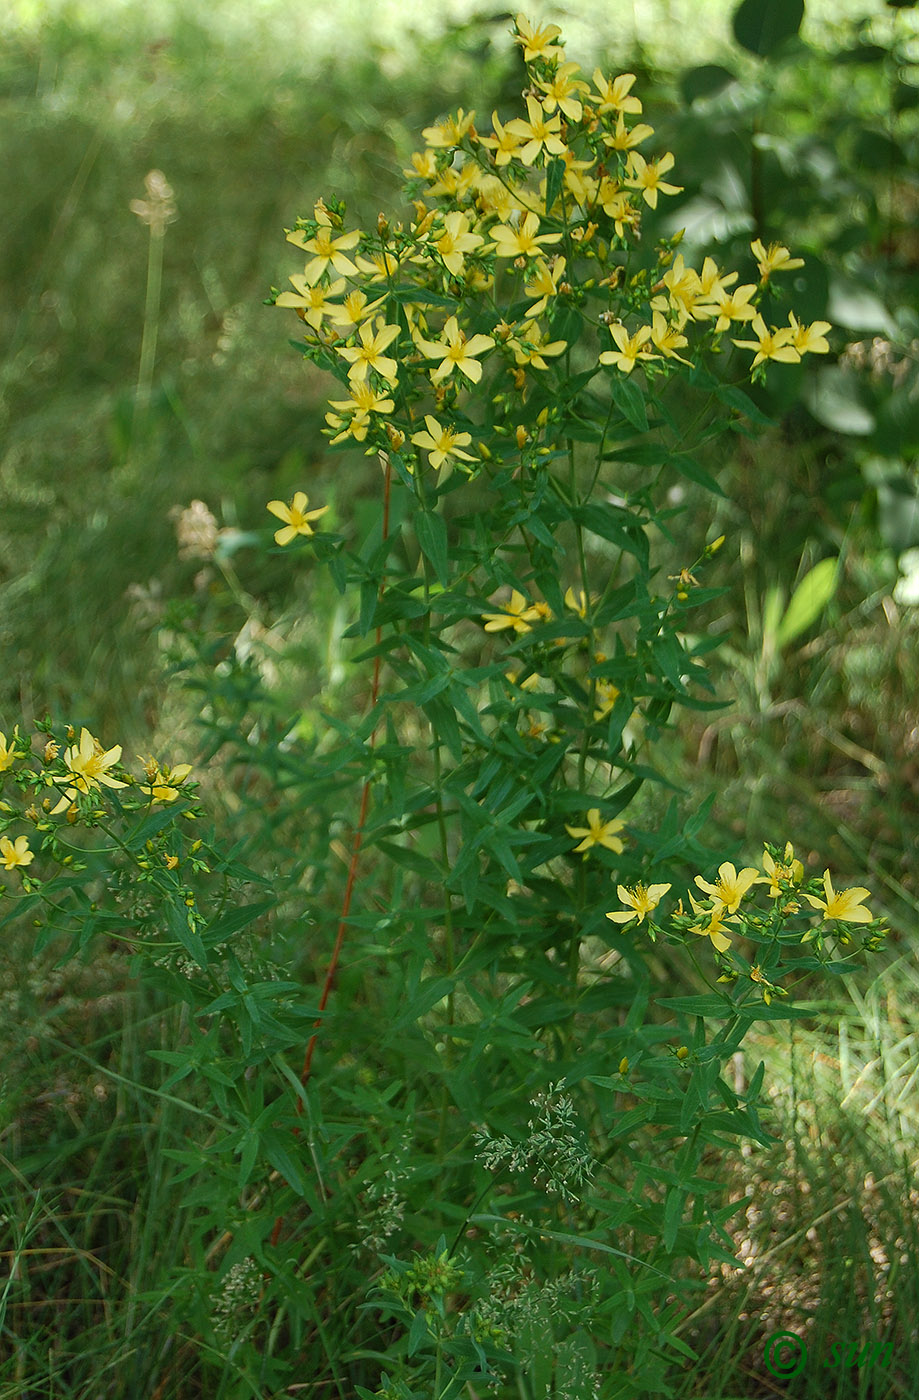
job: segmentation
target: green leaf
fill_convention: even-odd
[[[288,1149],[287,1143],[277,1129],[267,1128],[261,1132],[261,1147],[268,1161],[280,1174],[295,1193],[302,1197],[306,1196],[307,1190],[297,1162]]]
[[[430,1335],[426,1314],[423,1309],[419,1309],[416,1313],[409,1332],[407,1353],[409,1357],[415,1355],[428,1340]]]
[[[454,988],[454,980],[448,977],[434,977],[423,980],[409,1004],[395,1020],[390,1022],[389,1029],[390,1033],[404,1028],[418,1019],[447,997]]]
[[[736,74],[717,64],[706,64],[687,70],[680,79],[680,88],[685,103],[689,105],[698,99],[704,99],[712,97],[723,90],[728,84],[736,80]]]
[[[587,504],[572,509],[572,518],[591,532],[616,544],[625,551],[634,555],[645,568],[648,563],[648,543],[640,524],[633,514],[611,505]]]
[[[804,14],[804,0],[742,0],[733,17],[733,30],[736,41],[744,48],[760,57],[767,57],[789,39],[798,34]]]
[[[565,168],[565,161],[557,156],[548,163],[546,174],[546,190],[545,206],[546,213],[550,212],[561,190]]]
[[[669,464],[686,477],[713,493],[726,499],[726,495],[715,478],[710,475],[695,459],[680,452],[669,459]]]
[[[269,900],[242,906],[217,919],[205,929],[208,944],[212,946],[225,940],[256,920],[269,910],[276,906],[277,900]]]
[[[409,870],[427,880],[437,884],[442,882],[442,873],[436,863],[416,850],[401,846],[389,840],[379,840],[373,844],[398,866]]]
[[[833,557],[821,560],[811,569],[796,589],[777,631],[777,644],[781,648],[787,645],[810,627],[820,615],[835,591],[838,577],[838,558]]]
[[[639,432],[646,433],[649,427],[644,397],[636,384],[616,371],[610,381],[613,401],[622,414]]]
[[[667,1254],[672,1253],[681,1221],[684,1203],[684,1191],[677,1187],[672,1187],[668,1190],[664,1212],[663,1246]]]
[[[443,517],[434,512],[423,511],[415,515],[413,523],[420,548],[425,556],[432,564],[440,584],[446,588],[449,581],[448,566],[447,533]]]
[[[707,1017],[724,1017],[733,1014],[735,1007],[729,995],[703,994],[669,998],[659,998],[654,1002],[657,1006],[683,1014]]]

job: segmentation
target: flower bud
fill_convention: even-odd
[[[627,1057],[623,1057],[620,1062],[618,1067],[618,1071],[621,1075],[625,1075],[628,1071],[629,1067],[629,1061]]]

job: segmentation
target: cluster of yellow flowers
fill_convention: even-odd
[[[46,741],[42,754],[43,772],[39,773],[23,764],[19,772],[23,787],[30,782],[35,789],[52,786],[62,795],[54,806],[50,797],[43,798],[40,809],[33,802],[24,812],[24,817],[40,830],[51,830],[47,817],[65,813],[68,823],[74,823],[78,818],[77,799],[103,788],[118,789],[134,786],[146,796],[148,803],[172,803],[178,799],[192,770],[188,763],[165,768],[154,758],[142,759],[147,783],[140,783],[128,773],[123,780],[112,775],[120,762],[122,747],[117,745],[107,749],[83,726],[78,743],[67,746],[60,761],[61,745],[51,738]],[[4,834],[0,839],[0,857],[6,870],[28,866],[36,857],[25,834],[12,839]],[[17,762],[31,757],[31,740],[20,738],[18,724],[10,741],[0,731],[0,775],[13,769]],[[0,814],[9,821],[17,811],[8,802],[0,802]],[[73,741],[77,734],[68,726],[67,737]]]
[[[681,189],[663,178],[674,166],[671,152],[648,160],[637,150],[653,133],[632,90],[635,74],[605,75],[598,67],[588,82],[565,56],[557,25],[533,25],[521,14],[514,25],[527,67],[526,116],[503,122],[493,112],[490,136],[478,134],[474,112],[460,112],[423,131],[426,144],[406,170],[416,216],[407,228],[380,215],[376,234],[343,229],[342,206],[318,200],[311,220],[301,220],[287,240],[309,256],[302,272],[290,277],[294,290],[277,294],[276,305],[295,309],[308,328],[307,353],[347,382],[347,396],[332,400],[326,419],[332,444],[350,439],[374,449],[399,451],[408,442],[426,453],[430,470],[457,467],[467,471],[493,455],[484,443],[472,454],[473,436],[450,420],[460,409],[461,390],[483,380],[483,360],[493,355],[523,400],[530,376],[573,348],[572,331],[554,338],[540,318],[572,309],[587,324],[583,308],[589,296],[607,303],[593,322],[613,347],[591,351],[592,362],[629,375],[637,365],[659,374],[674,362],[693,363],[678,352],[688,348],[687,329],[697,325],[715,346],[722,334],[748,326],[753,339],[734,339],[734,344],[754,351],[752,370],[770,360],[794,363],[807,353],[826,353],[828,322],[800,323],[792,312],[786,326],[767,326],[759,308],[772,275],[803,265],[779,244],[751,243],[760,281],[737,286],[738,273],[721,270],[709,256],[698,271],[672,253],[678,237],[660,250],[656,267],[627,275],[641,232],[642,209]],[[307,512],[308,497],[299,491],[290,504],[273,500],[267,508],[286,523],[275,535],[278,545],[313,532],[311,522],[327,508]],[[518,426],[517,446],[534,448],[532,432]],[[460,320],[463,307],[475,304],[471,325]],[[425,384],[434,404],[420,403]],[[443,309],[439,330],[430,322]],[[406,471],[416,469],[407,451]]]
[[[872,893],[864,886],[835,891],[829,869],[825,870],[822,881],[822,895],[800,888],[804,879],[804,865],[795,857],[792,843],[786,843],[781,861],[777,861],[767,847],[764,851],[761,870],[751,866],[738,871],[731,862],[721,863],[715,882],[696,875],[693,882],[709,899],[698,901],[689,893],[692,915],[687,914],[680,899],[674,914],[677,926],[708,939],[720,955],[731,948],[730,925],[743,924],[748,911],[741,909],[743,900],[755,886],[766,885],[770,899],[783,902],[778,907],[783,918],[800,913],[802,900],[819,912],[823,920],[860,924],[875,924],[875,917],[865,903]],[[617,884],[617,895],[624,908],[605,914],[613,923],[641,925],[672,887],[669,883],[646,885],[640,883],[630,887]],[[599,808],[587,812],[587,828],[565,826],[569,835],[580,840],[574,851],[586,853],[596,845],[621,853],[625,847],[619,835],[625,824],[619,819],[603,821]],[[754,981],[765,984],[763,994],[767,1004],[774,989],[755,966],[750,974]],[[814,936],[814,930],[806,930],[799,941],[808,943]],[[839,934],[842,942],[849,941],[844,933]]]

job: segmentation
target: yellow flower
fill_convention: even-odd
[[[411,156],[412,168],[403,168],[402,174],[410,179],[421,177],[428,180],[433,180],[437,172],[437,163],[435,154],[433,150],[428,149],[423,152],[416,152]]]
[[[329,267],[343,275],[349,275],[356,272],[355,264],[344,254],[343,250],[355,247],[360,239],[360,232],[356,230],[333,239],[330,221],[327,214],[319,220],[320,226],[314,238],[308,238],[305,230],[297,230],[287,234],[287,241],[314,255],[305,268],[303,276],[307,284],[317,283]]]
[[[605,77],[598,67],[593,74],[593,84],[600,98],[596,105],[597,114],[602,114],[608,111],[623,113],[639,114],[643,111],[640,99],[628,95],[630,90],[636,79],[636,75],[631,73],[622,74],[611,80]]]
[[[599,363],[604,364],[613,364],[626,374],[630,373],[639,360],[657,359],[661,357],[651,353],[643,348],[652,335],[652,327],[642,326],[630,338],[625,327],[621,325],[613,325],[609,328],[619,350],[602,352],[599,356]]]
[[[793,313],[789,311],[789,322],[792,332],[790,344],[799,354],[810,353],[828,353],[829,345],[825,337],[825,332],[831,328],[831,323],[823,321],[816,321],[807,326],[800,324]]]
[[[707,300],[714,298],[719,291],[724,290],[736,283],[739,275],[736,271],[724,274],[720,272],[713,257],[707,256],[704,260],[701,272],[699,276],[699,287],[701,295]]]
[[[280,546],[284,546],[299,535],[309,536],[314,533],[310,522],[324,514],[331,507],[327,505],[307,512],[308,496],[303,491],[297,491],[290,505],[277,500],[268,503],[267,508],[271,513],[286,522],[283,528],[275,532],[275,541]]]
[[[555,155],[563,155],[567,149],[560,135],[561,119],[558,113],[548,118],[541,104],[535,98],[527,96],[526,100],[528,119],[517,118],[507,124],[507,130],[522,143],[517,154],[524,165],[530,166],[542,151]]]
[[[533,59],[539,57],[550,60],[561,56],[562,48],[552,45],[552,40],[560,36],[561,30],[558,25],[548,24],[540,28],[532,24],[522,14],[517,16],[515,23],[517,32],[514,41],[522,46],[524,61],[529,62]]]
[[[376,309],[386,300],[383,296],[370,302],[363,291],[355,289],[348,293],[341,305],[336,305],[330,308],[331,319],[335,325],[348,328],[345,333],[349,333],[363,322]],[[343,279],[340,284],[336,282],[335,287],[344,286]]]
[[[173,802],[181,795],[179,789],[192,771],[192,765],[181,764],[171,768],[163,768],[152,758],[146,762],[147,784],[141,786],[140,790],[146,794],[151,801]]]
[[[654,290],[666,289],[668,297],[656,296],[651,301],[652,308],[663,312],[669,309],[676,313],[681,322],[695,317],[697,304],[701,298],[701,287],[699,274],[691,267],[685,266],[682,254],[678,254],[673,263],[662,276],[659,283],[655,284]]]
[[[564,596],[564,604],[579,615],[582,619],[586,618],[587,613],[588,599],[586,594],[582,589],[575,594],[574,589],[569,586]]]
[[[513,590],[510,601],[504,605],[504,610],[500,613],[483,614],[486,620],[484,631],[495,632],[511,627],[518,633],[530,632],[530,623],[538,619],[540,614],[534,606],[529,605],[523,595],[518,590]]]
[[[433,415],[425,415],[426,432],[418,432],[412,435],[411,442],[428,450],[428,459],[431,466],[436,469],[441,467],[446,458],[453,456],[469,461],[477,460],[473,456],[459,449],[471,444],[471,434],[458,432],[452,428],[443,427]]]
[[[384,414],[392,413],[395,407],[393,399],[384,395],[372,387],[369,380],[349,380],[351,396],[348,400],[330,401],[331,407],[351,414],[351,419],[347,422],[334,414],[326,414],[326,420],[333,428],[342,430],[331,441],[335,443],[350,435],[357,441],[363,441],[366,437],[370,421],[369,414],[373,412]]]
[[[583,110],[582,105],[575,94],[588,92],[588,86],[585,82],[575,79],[573,75],[580,71],[578,63],[568,62],[559,65],[554,75],[548,80],[539,81],[538,86],[546,94],[541,100],[544,110],[551,114],[558,108],[569,120],[577,122],[581,120]]]
[[[604,133],[602,138],[605,145],[615,150],[630,150],[640,144],[654,133],[654,128],[646,123],[638,123],[632,128],[626,128],[622,114],[617,119],[615,133]]]
[[[727,908],[729,914],[735,913],[745,893],[755,884],[763,882],[759,871],[751,867],[745,868],[738,873],[733,864],[726,862],[719,867],[719,881],[715,884],[705,881],[698,875],[693,878],[697,886],[712,896]]]
[[[350,363],[349,381],[361,381],[366,380],[368,369],[372,368],[388,381],[395,384],[398,376],[398,366],[395,360],[382,354],[383,350],[400,334],[398,325],[379,325],[375,330],[370,322],[365,321],[358,330],[360,345],[353,347],[337,347],[339,354]]]
[[[396,274],[400,265],[399,259],[389,250],[381,249],[375,252],[369,257],[357,256],[357,265],[360,270],[371,275],[372,280],[385,282]]]
[[[730,946],[731,940],[725,935],[724,928],[728,922],[736,922],[736,918],[728,914],[720,900],[716,900],[711,910],[705,910],[704,906],[698,904],[690,893],[690,902],[695,914],[702,914],[708,918],[708,924],[704,926],[695,925],[691,926],[690,931],[709,938],[718,952],[725,952]]]
[[[601,183],[599,198],[602,208],[613,223],[618,237],[624,239],[624,229],[627,224],[635,230],[640,222],[640,212],[633,204],[630,195],[613,181],[605,179]]]
[[[538,234],[539,222],[538,215],[530,211],[518,227],[505,224],[497,225],[490,230],[490,235],[496,246],[497,255],[502,258],[535,257],[540,253],[539,245],[558,242],[562,237],[561,233]]]
[[[757,292],[756,284],[746,284],[729,291],[720,287],[713,291],[711,300],[717,304],[717,318],[714,330],[718,333],[728,330],[733,320],[752,320],[757,314],[755,307],[749,305],[750,298]]]
[[[338,308],[329,302],[329,298],[339,296],[346,286],[344,278],[338,279],[328,286],[311,286],[304,276],[292,275],[289,279],[295,288],[295,292],[281,292],[277,298],[275,305],[280,307],[303,309],[304,319],[314,330],[320,330],[324,316],[332,315],[333,319],[337,319],[334,313]]]
[[[434,342],[418,337],[416,343],[426,357],[440,359],[441,363],[431,374],[432,382],[436,383],[458,369],[473,383],[478,383],[482,375],[482,367],[475,357],[479,356],[494,345],[494,338],[479,333],[469,338],[459,328],[456,315],[449,317],[444,328],[442,341]]]
[[[549,342],[539,326],[534,321],[528,321],[524,340],[514,339],[509,342],[517,364],[530,366],[540,370],[549,369],[543,356],[556,356],[562,354],[567,348],[567,342],[563,340]]]
[[[803,259],[791,257],[788,248],[773,242],[766,250],[761,240],[757,239],[749,245],[756,260],[762,283],[767,282],[772,272],[777,271],[787,271],[804,265]]]
[[[691,367],[692,362],[677,354],[677,349],[686,347],[688,343],[687,339],[676,326],[667,323],[661,311],[655,310],[652,318],[653,322],[651,337],[652,342],[667,358],[674,358]]]
[[[832,885],[829,870],[826,870],[823,879],[825,898],[823,899],[802,892],[803,896],[813,907],[821,910],[825,918],[858,923],[872,922],[873,916],[863,902],[871,893],[867,888],[855,887],[845,891],[835,892]]]
[[[81,733],[79,746],[73,744],[65,752],[65,761],[68,771],[65,780],[73,784],[51,811],[51,816],[61,812],[73,802],[78,792],[86,795],[92,790],[98,790],[101,783],[110,788],[123,788],[127,784],[109,776],[107,771],[119,761],[122,750],[120,744],[105,752],[97,741],[84,726]]]
[[[750,326],[757,339],[757,341],[733,340],[734,345],[743,348],[752,349],[757,352],[752,362],[752,368],[765,361],[771,359],[788,363],[799,363],[800,355],[791,343],[793,330],[789,327],[768,331],[761,316],[756,314]]]
[[[457,277],[462,274],[465,254],[485,243],[481,235],[470,232],[467,218],[460,212],[447,213],[444,219],[444,232],[434,243],[449,271]]]
[[[13,741],[7,746],[6,736],[0,731],[0,772],[10,769],[16,758],[16,753]]]
[[[666,153],[658,159],[649,163],[636,151],[631,151],[628,160],[629,173],[624,182],[629,187],[641,190],[645,202],[652,208],[657,208],[657,193],[674,194],[681,192],[683,187],[678,187],[662,180],[661,176],[673,167],[674,159],[672,153]]]
[[[499,120],[496,112],[493,112],[493,123],[494,137],[480,137],[481,144],[494,151],[495,165],[500,166],[507,165],[519,149],[519,142],[513,133],[509,131],[507,126],[503,126]]]
[[[786,843],[782,865],[776,863],[768,851],[764,851],[763,860],[763,865],[768,877],[770,898],[779,898],[783,892],[779,881],[789,881],[797,885],[803,880],[804,869],[801,861],[795,859],[791,843]]]
[[[29,850],[28,839],[25,835],[17,837],[14,844],[7,836],[0,837],[0,850],[6,870],[11,870],[18,866],[27,866],[34,858],[34,853]]]
[[[596,706],[593,713],[593,722],[598,722],[612,710],[620,694],[620,690],[611,681],[601,678],[596,681],[595,694]]]
[[[634,887],[617,886],[617,894],[621,902],[629,907],[627,911],[608,912],[605,916],[616,923],[628,923],[637,916],[639,925],[646,916],[656,908],[664,894],[671,888],[671,884],[660,884],[647,886],[639,884]]]
[[[423,129],[422,134],[429,147],[442,148],[451,148],[459,145],[463,138],[472,127],[475,114],[474,110],[467,115],[461,107],[456,116],[449,116],[443,121],[431,127]]]
[[[524,291],[526,296],[532,298],[540,298],[536,305],[529,309],[526,314],[526,319],[533,319],[545,310],[550,297],[555,297],[566,266],[566,259],[560,256],[555,258],[551,267],[540,257],[537,262],[530,281],[525,284]]]
[[[603,846],[618,854],[624,850],[623,842],[615,834],[623,829],[625,824],[621,819],[612,819],[606,822],[602,821],[600,809],[590,809],[587,813],[588,826],[584,828],[576,828],[566,824],[565,828],[569,835],[577,839],[583,838],[575,848],[575,853],[587,853],[592,846],[598,845]]]

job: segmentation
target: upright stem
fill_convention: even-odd
[[[352,840],[352,848],[343,904],[335,942],[329,963],[318,1007],[320,1014],[326,1007],[337,969],[346,929],[369,802],[371,775],[363,783],[359,816]],[[391,466],[387,458],[385,466],[382,536],[384,542],[388,537],[391,478]],[[307,1046],[299,1081],[305,1087],[309,1080],[320,1020],[314,1023],[314,1032]],[[375,657],[371,693],[371,713],[376,706],[379,690],[381,655],[378,651]],[[276,1245],[283,1223],[283,1215],[276,1218],[271,1237],[271,1243]],[[299,1117],[302,1113],[302,1101],[298,1096],[294,1109]],[[382,597],[385,584],[385,571],[379,586],[378,597]],[[377,730],[375,725],[370,737],[370,747],[374,748]],[[382,628],[379,624],[375,632],[377,645],[381,642]]]
[[[165,227],[151,224],[149,246],[143,332],[132,425],[132,445],[135,439],[138,426],[146,416],[151,395],[157,345],[161,292],[163,256]]]

